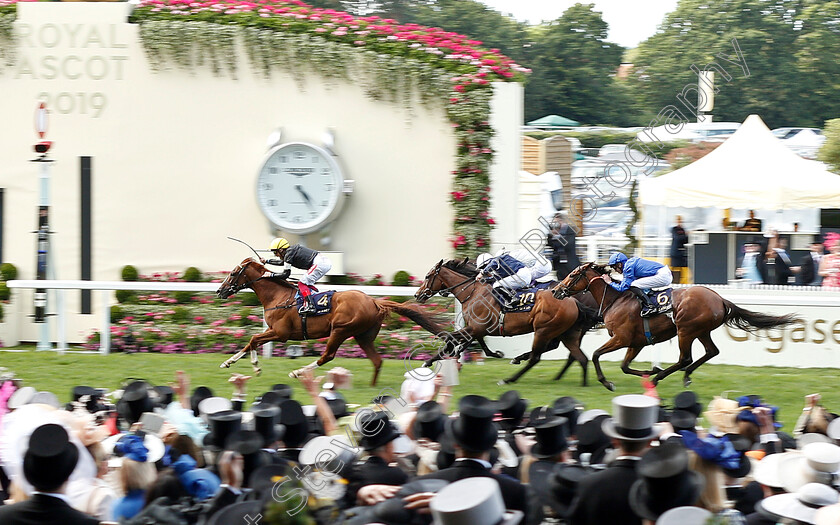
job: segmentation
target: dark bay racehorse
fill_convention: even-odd
[[[444,355],[452,355],[452,351],[459,353],[465,349],[471,341],[476,340],[488,356],[501,357],[488,349],[483,337],[490,336],[513,336],[534,332],[534,338],[531,351],[516,357],[511,363],[516,364],[527,358],[527,364],[510,378],[499,383],[513,383],[539,362],[543,353],[557,348],[561,341],[569,349],[570,355],[565,366],[555,378],[559,380],[574,360],[579,362],[583,370],[583,385],[586,385],[588,360],[579,347],[584,333],[598,322],[594,310],[574,300],[556,300],[548,290],[536,292],[533,307],[530,312],[502,314],[499,304],[493,295],[491,285],[477,282],[478,268],[467,259],[459,260],[439,261],[426,276],[415,296],[419,303],[423,303],[437,293],[444,295],[452,294],[461,304],[464,328],[451,334],[446,346],[427,362],[427,366]]]
[[[606,380],[599,362],[601,355],[623,348],[628,348],[620,369],[625,373],[640,376],[656,374],[652,379],[654,385],[677,370],[684,370],[684,387],[691,383],[690,374],[708,360],[720,353],[711,338],[710,332],[724,324],[747,331],[783,327],[798,321],[794,315],[774,316],[746,310],[723,298],[713,290],[702,286],[693,286],[672,291],[673,321],[668,315],[662,314],[649,318],[649,329],[653,343],[665,341],[677,336],[680,353],[678,362],[664,370],[642,371],[630,368],[630,364],[642,348],[652,343],[648,341],[640,313],[641,309],[638,299],[631,291],[620,292],[609,286],[602,276],[609,276],[610,268],[590,262],[577,268],[552,290],[554,296],[560,298],[587,291],[591,292],[599,305],[599,309],[611,338],[594,353],[592,359],[599,381],[609,390],[614,391],[614,384]],[[691,347],[695,339],[700,340],[705,349],[705,353],[699,360],[692,362]]]
[[[353,337],[374,365],[374,372],[371,385],[375,385],[383,361],[373,344],[384,318],[393,311],[412,320],[426,330],[436,334],[442,332],[443,328],[435,319],[418,308],[383,299],[375,299],[359,291],[352,290],[335,293],[332,298],[332,308],[328,314],[307,317],[305,328],[297,311],[295,297],[297,286],[285,280],[265,277],[266,267],[249,257],[233,269],[217,291],[218,297],[225,299],[239,291],[248,288],[254,291],[265,309],[264,319],[269,328],[264,332],[253,336],[243,349],[220,365],[221,368],[228,368],[250,350],[254,372],[259,373],[257,348],[265,343],[273,341],[284,343],[289,340],[296,341],[329,337],[326,348],[318,360],[304,368],[315,368],[332,360],[339,347],[346,339]],[[289,374],[294,378],[305,369],[301,368]]]

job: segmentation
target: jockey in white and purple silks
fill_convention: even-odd
[[[551,271],[550,261],[538,256],[525,248],[508,252],[500,250],[494,258],[486,254],[480,255],[478,260],[480,272],[476,280],[491,278],[497,279],[493,284],[494,292],[504,299],[507,307],[512,307],[511,303],[516,291],[533,285],[534,281],[543,277]]]

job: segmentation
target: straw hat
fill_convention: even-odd
[[[738,414],[744,409],[749,407],[739,407],[738,401],[722,398],[717,396],[708,404],[708,409],[704,412],[704,416],[707,421],[719,431],[723,433],[738,433],[738,426],[736,420]]]

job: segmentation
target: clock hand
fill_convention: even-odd
[[[311,209],[313,206],[312,201],[310,197],[303,189],[301,185],[295,185],[295,189],[301,194]]]

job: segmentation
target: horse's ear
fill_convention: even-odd
[[[466,265],[469,261],[469,257],[465,257],[465,258],[462,263],[462,265]]]
[[[436,264],[436,268],[440,268],[443,264],[444,263],[444,259],[442,259]]]

